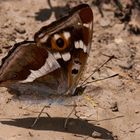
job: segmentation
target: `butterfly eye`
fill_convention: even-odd
[[[62,38],[58,38],[56,41],[56,45],[60,48],[62,48],[64,45],[64,40]]]

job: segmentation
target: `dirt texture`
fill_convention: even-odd
[[[86,69],[82,78],[82,80],[86,79],[95,69],[99,67],[112,56],[115,57],[112,59],[101,68],[93,74],[89,81],[94,81],[87,85],[87,88],[81,96],[72,98],[71,105],[68,106],[64,105],[55,104],[46,108],[37,122],[34,127],[30,127],[43,107],[49,105],[44,102],[17,101],[12,99],[12,95],[8,93],[7,89],[3,87],[0,88],[0,140],[92,140],[96,139],[111,140],[140,140],[140,45],[140,36],[130,32],[129,31],[125,23],[118,18],[114,17],[114,6],[111,4],[106,4],[102,6],[104,17],[102,17],[97,6],[93,5],[91,0],[81,1],[82,2],[86,2],[91,5],[94,15],[94,29],[92,42],[92,46]],[[25,40],[33,40],[33,36],[42,26],[47,25],[65,13],[69,9],[66,6],[72,7],[80,1],[75,1],[54,0],[50,1],[42,0],[39,1],[35,0],[0,0],[0,59],[6,55],[11,46],[18,42]],[[64,123],[73,108],[74,100],[76,103],[76,107],[68,120],[67,127],[64,129]],[[99,80],[113,75],[117,75],[105,80]],[[47,112],[51,116],[47,117]]]

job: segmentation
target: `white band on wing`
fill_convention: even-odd
[[[48,52],[48,56],[45,63],[40,69],[36,70],[30,70],[31,73],[30,74],[25,80],[19,82],[21,83],[32,82],[36,79],[45,75],[59,68],[60,68],[60,66],[56,59],[54,57],[50,52]]]

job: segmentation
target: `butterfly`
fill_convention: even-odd
[[[93,29],[93,13],[89,5],[85,4],[81,4],[71,9],[69,13],[63,17],[57,20],[46,26],[42,27],[39,31],[35,33],[33,41],[26,41],[15,44],[13,48],[9,52],[6,57],[2,58],[2,63],[0,67],[0,85],[3,86],[12,88],[15,87],[16,89],[20,88],[20,90],[24,89],[26,85],[30,89],[32,86],[35,91],[39,89],[41,93],[45,93],[45,95],[73,95],[77,87],[79,80],[84,69],[90,52]]]

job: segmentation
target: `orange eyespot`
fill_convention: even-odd
[[[64,51],[67,47],[68,49],[70,42],[69,44],[70,40],[70,35],[67,35],[70,33],[64,32],[60,34],[54,34],[51,39],[51,49],[57,51]]]

